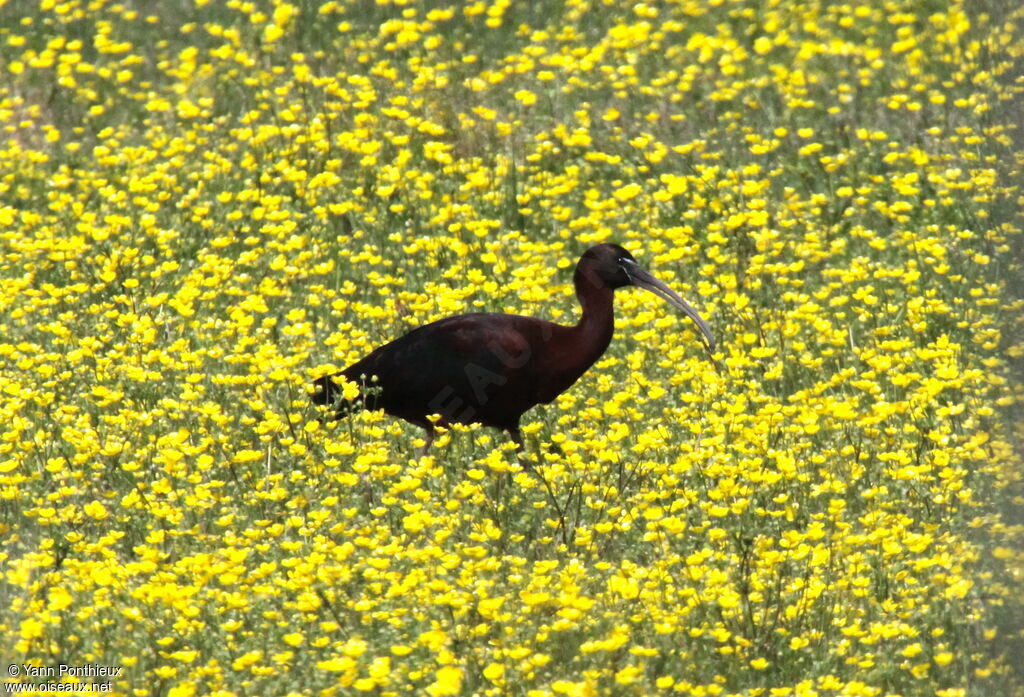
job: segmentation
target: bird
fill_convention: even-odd
[[[606,350],[614,333],[613,293],[618,289],[632,286],[644,288],[672,304],[693,320],[705,339],[709,355],[715,352],[715,341],[709,326],[693,306],[641,267],[631,253],[618,244],[605,243],[592,246],[583,253],[574,269],[573,284],[583,312],[577,325],[567,326],[528,316],[494,313],[474,313],[452,316],[421,326],[378,348],[340,372],[315,379],[312,388],[312,403],[333,408],[337,419],[358,408],[377,409],[423,428],[427,433],[420,453],[426,453],[435,436],[435,426],[476,423],[506,431],[517,449],[525,449],[519,423],[523,414],[538,404],[546,404],[571,387]],[[346,391],[338,377],[358,385],[358,395],[350,388]]]

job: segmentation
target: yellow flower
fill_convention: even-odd
[[[759,36],[754,43],[754,48],[755,52],[761,55],[764,55],[771,51],[773,44],[772,40],[764,36]]]
[[[445,695],[454,695],[459,693],[462,687],[462,670],[454,666],[443,666],[435,672],[435,680],[431,685],[427,686],[426,691],[432,697],[441,697]]]
[[[515,99],[526,106],[530,106],[537,102],[536,95],[531,91],[524,89],[519,89],[514,94]]]
[[[633,199],[641,193],[642,189],[637,183],[632,183],[620,187],[613,192],[614,197],[621,202],[625,202]]]
[[[92,501],[85,505],[83,509],[86,515],[98,520],[102,520],[108,517],[109,513],[101,502],[97,501]]]

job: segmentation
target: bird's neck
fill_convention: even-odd
[[[577,277],[575,284],[577,295],[582,307],[582,316],[579,323],[573,328],[577,344],[580,349],[580,358],[591,363],[601,355],[609,345],[614,329],[613,290],[605,285],[597,285]]]

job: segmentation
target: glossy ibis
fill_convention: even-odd
[[[600,244],[585,251],[576,267],[573,281],[583,314],[577,326],[564,326],[537,318],[495,313],[474,313],[450,317],[422,326],[383,346],[337,374],[360,385],[359,398],[351,401],[342,398],[342,388],[328,375],[316,380],[312,399],[315,404],[335,406],[338,419],[357,405],[380,410],[425,428],[428,447],[435,430],[428,416],[438,414],[440,425],[475,422],[505,430],[518,447],[524,446],[518,424],[523,413],[539,403],[550,403],[577,380],[605,351],[613,334],[613,290],[631,285],[645,288],[679,308],[694,321],[707,340],[709,353],[716,347],[710,329],[695,309],[667,286],[640,267],[629,252],[617,244]]]

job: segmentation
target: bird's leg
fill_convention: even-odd
[[[431,424],[424,427],[426,431],[424,438],[424,445],[417,449],[417,457],[420,458],[426,456],[433,441],[435,436],[435,432]]]
[[[507,429],[510,439],[516,447],[515,452],[516,459],[524,470],[529,471],[533,469],[531,463],[525,459],[526,449],[522,434],[518,427]]]

